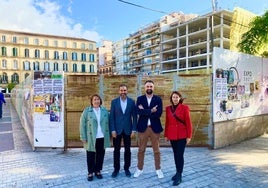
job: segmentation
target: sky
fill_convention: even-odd
[[[126,38],[140,28],[158,20],[165,15],[174,12],[181,12],[185,14],[195,14],[202,15],[212,11],[212,0],[122,0],[36,0],[0,0],[0,29],[46,34],[82,38],[95,41],[100,45],[103,40],[117,41]],[[224,9],[232,11],[236,7],[240,7],[261,16],[268,8],[268,0],[216,0],[218,9]]]

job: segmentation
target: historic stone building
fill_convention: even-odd
[[[0,46],[1,50],[0,55],[0,86],[5,89],[9,83],[14,83],[16,84],[22,82],[27,76],[32,75],[33,71],[63,71],[67,74],[75,75],[76,74],[97,75],[97,57],[96,42],[80,38],[67,37],[41,34],[15,31],[0,30]]]

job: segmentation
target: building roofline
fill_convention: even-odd
[[[79,40],[83,41],[92,42],[96,43],[96,41],[94,41],[82,38],[71,37],[65,36],[56,35],[46,34],[36,33],[28,32],[20,31],[8,30],[0,29],[0,32],[8,32],[14,34],[26,35],[31,36],[38,36],[51,38],[66,39],[71,40],[69,39],[75,40]]]

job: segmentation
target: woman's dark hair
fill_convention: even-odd
[[[184,99],[181,94],[181,93],[177,91],[173,91],[170,96],[170,101],[172,105],[173,103],[172,98],[173,94],[175,94],[179,96],[180,98],[179,103],[183,103]]]
[[[90,99],[91,106],[93,106],[93,102],[92,102],[94,97],[98,97],[100,100],[100,105],[102,105],[102,101],[101,97],[97,94],[93,94],[90,98]]]

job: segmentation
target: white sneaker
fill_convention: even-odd
[[[156,173],[159,179],[164,178],[164,177],[163,173],[161,169],[157,170],[156,169]]]
[[[143,170],[140,170],[137,168],[133,176],[134,177],[136,178],[140,176],[143,172]]]

